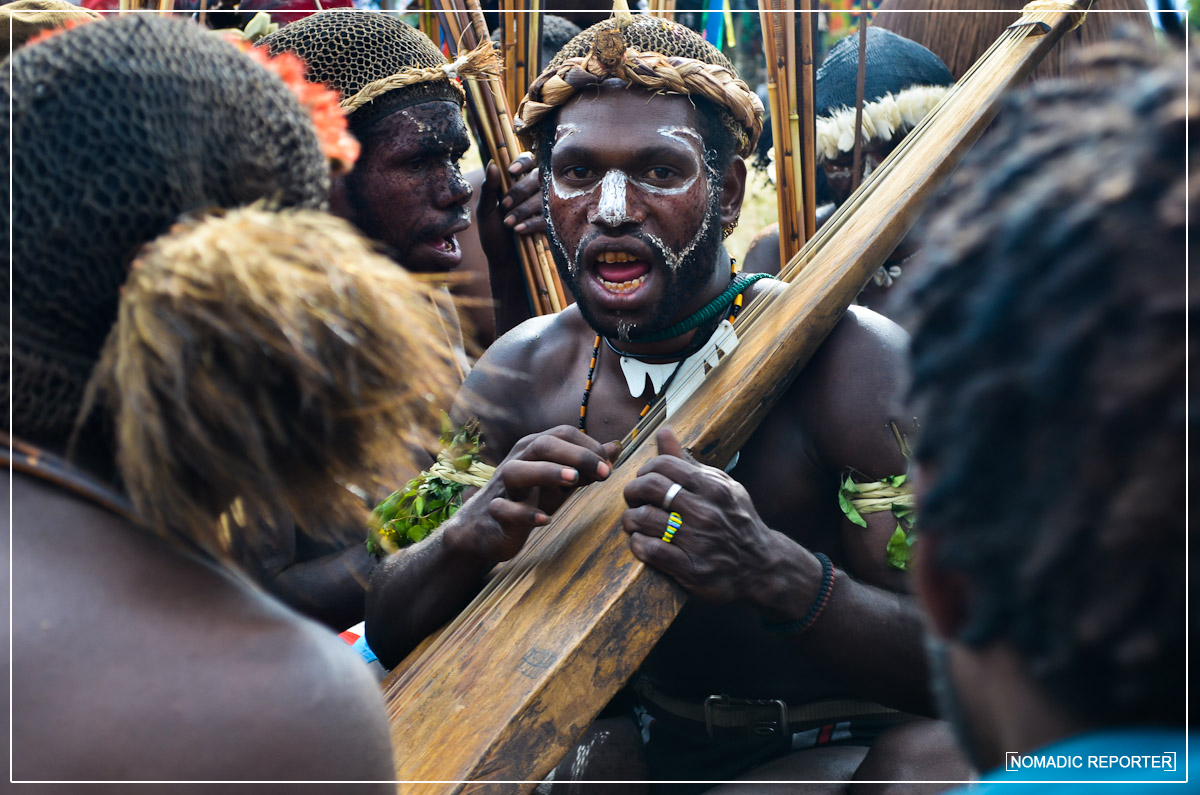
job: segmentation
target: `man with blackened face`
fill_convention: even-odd
[[[693,597],[644,663],[624,708],[615,703],[553,774],[555,783],[579,779],[732,780],[770,766],[770,776],[786,779],[904,778],[919,763],[923,778],[962,778],[968,774],[944,725],[913,716],[932,713],[919,621],[908,599],[905,564],[887,552],[897,525],[890,512],[847,515],[839,505],[839,486],[904,474],[904,439],[914,422],[894,409],[906,338],[898,327],[869,310],[853,306],[736,457],[723,470],[694,462],[668,429],[659,432],[655,457],[625,486],[623,525],[633,556],[671,577]],[[730,323],[745,306],[782,288],[763,274],[741,275],[720,242],[737,221],[747,175],[744,160],[762,129],[762,105],[719,52],[686,28],[654,17],[601,22],[571,41],[532,85],[518,112],[521,132],[538,158],[548,225],[557,264],[578,302],[557,315],[531,319],[496,341],[469,375],[453,413],[457,421],[478,417],[497,473],[432,537],[383,561],[372,574],[366,635],[381,660],[391,665],[470,600],[493,565],[516,555],[533,529],[546,523],[572,489],[610,477],[622,439],[651,407],[664,407],[668,426],[684,400],[682,368],[718,364],[737,331]]]
[[[410,270],[420,272],[446,272],[458,266],[462,256],[456,236],[470,225],[470,213],[465,206],[473,191],[459,170],[459,160],[471,145],[462,113],[464,94],[454,75],[478,73],[495,57],[488,53],[475,53],[450,65],[432,42],[418,30],[387,15],[362,12],[318,13],[283,27],[261,42],[273,54],[286,50],[294,52],[307,63],[309,80],[327,83],[340,91],[351,131],[363,147],[353,172],[335,177],[331,205],[334,212],[356,224],[363,233],[386,246],[390,255]]]
[[[281,28],[259,42],[273,55],[288,50],[305,60],[308,80],[328,84],[339,91],[350,130],[362,147],[353,171],[333,174],[330,210],[355,224],[363,234],[380,244],[391,258],[412,272],[443,273],[457,268],[463,256],[456,236],[469,227],[471,188],[459,170],[459,161],[470,145],[463,114],[464,92],[455,76],[493,72],[499,59],[488,47],[465,55],[451,64],[422,32],[390,16],[378,13],[340,11],[316,13]],[[308,544],[298,535],[295,548],[283,548],[265,564],[261,575],[267,588],[293,606],[341,631],[363,620],[364,585],[375,562],[361,543],[342,548]],[[447,327],[457,345],[457,325],[447,297]]]

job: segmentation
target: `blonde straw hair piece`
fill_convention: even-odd
[[[414,85],[439,80],[449,80],[465,97],[465,92],[456,79],[464,77],[495,77],[500,73],[501,60],[491,41],[483,41],[472,51],[461,56],[454,61],[443,65],[403,70],[393,75],[370,82],[359,91],[340,103],[347,114],[389,92]]]

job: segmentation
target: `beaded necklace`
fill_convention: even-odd
[[[586,414],[602,339],[601,335],[597,334],[594,340],[593,349],[580,408],[579,429],[586,434]],[[639,415],[639,421],[647,415],[653,406],[669,389],[681,366],[687,358],[687,355],[681,357],[675,369],[642,410]],[[743,307],[743,292],[739,291],[734,298],[727,318],[730,323],[737,317]],[[761,278],[771,278],[766,274],[754,274],[752,280],[743,284],[742,289]],[[738,274],[735,259],[731,257],[731,279],[736,278]],[[711,316],[715,317],[717,312],[712,312]],[[708,307],[700,311],[705,312]]]

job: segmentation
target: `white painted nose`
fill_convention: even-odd
[[[627,176],[621,170],[611,170],[606,172],[601,184],[600,198],[595,212],[588,220],[593,223],[599,222],[612,227],[619,226],[632,220],[628,217],[626,201],[628,182]]]

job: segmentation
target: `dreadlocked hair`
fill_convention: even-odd
[[[1000,127],[965,164],[929,229],[924,249],[929,267],[913,289],[912,396],[925,426],[915,454],[929,476],[921,516],[922,533],[936,541],[934,565],[965,574],[972,596],[959,640],[974,647],[1000,641],[1015,649],[1030,676],[1074,715],[1105,722],[1182,721],[1185,615],[1184,433],[1191,423],[1184,395],[1184,374],[1189,362],[1184,330],[1196,302],[1192,273],[1185,270],[1187,178],[1185,151],[1200,104],[1194,87],[1186,94],[1182,58],[1173,57],[1122,81],[1043,82],[1009,102]]]
[[[119,474],[143,523],[168,538],[197,546],[218,559],[246,565],[272,546],[274,529],[298,526],[317,540],[348,542],[334,535],[350,529],[352,540],[360,540],[366,507],[347,487],[352,484],[369,492],[419,468],[411,452],[435,441],[426,435],[456,387],[450,346],[430,283],[421,282],[378,252],[344,220],[313,210],[270,211],[259,206],[185,219],[138,254],[122,292],[119,315],[88,388],[85,408],[100,407],[113,418]]]

